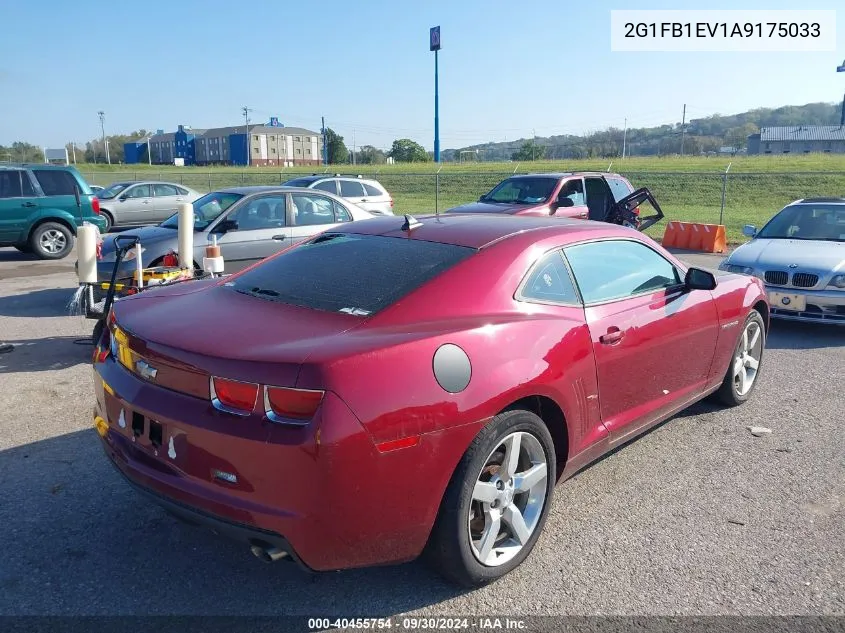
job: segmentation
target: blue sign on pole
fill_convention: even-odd
[[[440,41],[440,26],[430,28],[430,51],[440,50],[441,46]]]

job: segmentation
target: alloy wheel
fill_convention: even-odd
[[[744,396],[751,390],[757,377],[763,346],[763,339],[761,325],[755,321],[749,321],[744,330],[735,354],[733,365],[733,381],[736,392],[739,396]]]
[[[545,452],[539,440],[530,433],[520,431],[507,435],[489,455],[476,480],[467,525],[473,554],[481,564],[493,567],[507,563],[522,550],[533,534],[542,516],[546,495],[548,468]]]
[[[49,229],[42,234],[40,238],[40,246],[46,253],[55,254],[62,252],[67,247],[67,241],[65,236],[61,231],[54,229]]]

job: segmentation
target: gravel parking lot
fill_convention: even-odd
[[[147,615],[172,614],[389,616],[408,612],[445,615],[594,614],[836,614],[845,615],[845,390],[845,329],[774,323],[760,383],[750,404],[727,412],[702,403],[592,466],[557,489],[550,520],[531,558],[497,584],[472,592],[457,591],[420,564],[308,576],[287,562],[265,566],[244,547],[178,522],[131,490],[107,463],[92,425],[91,347],[74,342],[91,334],[92,322],[67,315],[66,304],[76,286],[73,255],[59,262],[36,262],[12,249],[0,249],[0,338],[18,345],[13,353],[0,356],[0,586],[0,614]],[[772,428],[770,436],[754,437],[746,428],[754,424]],[[719,258],[693,255],[696,262],[715,267]]]

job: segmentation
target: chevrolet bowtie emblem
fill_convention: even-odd
[[[137,361],[135,365],[136,372],[143,378],[147,380],[151,381],[155,380],[157,373],[157,369],[153,367],[147,363],[143,361]]]

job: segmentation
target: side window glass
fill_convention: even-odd
[[[335,223],[335,218],[332,200],[326,197],[314,195],[298,194],[293,194],[292,197],[294,208],[294,223],[298,226],[307,226],[314,225],[331,224]]]
[[[638,242],[626,240],[606,240],[567,247],[564,251],[573,273],[582,297],[586,304],[626,298],[648,292],[658,291],[680,284],[680,276],[676,268],[669,261],[647,246]]]
[[[633,190],[626,182],[619,178],[606,178],[614,197],[615,202],[617,202],[629,195]]]
[[[336,181],[332,180],[320,182],[313,187],[315,189],[326,191],[330,193],[337,194]]]
[[[569,198],[573,202],[572,206],[584,206],[586,202],[583,179],[579,178],[576,179],[568,180],[563,185],[558,196],[558,200],[565,198]]]
[[[156,197],[160,197],[173,196],[179,195],[176,187],[171,185],[161,184],[157,184],[153,186],[154,193]]]
[[[238,222],[238,230],[258,230],[274,228],[280,228],[285,226],[285,197],[282,193],[278,195],[257,198],[247,203],[229,218]]]
[[[28,173],[24,171],[20,171],[19,174],[21,180],[22,194],[23,197],[33,197],[37,195],[35,191],[31,181]]]
[[[379,197],[385,195],[384,193],[377,188],[371,185],[364,183],[362,183],[365,190],[367,196],[372,197]]]
[[[14,198],[21,197],[22,193],[22,177],[24,174],[18,170],[0,170],[0,198]]]
[[[334,201],[335,221],[338,222],[347,222],[352,221],[351,215],[345,207],[338,203]]]
[[[69,173],[65,171],[40,169],[34,169],[33,172],[40,185],[42,190],[46,196],[63,195],[74,195],[76,185],[77,185],[75,178]]]
[[[578,297],[560,251],[554,251],[547,254],[533,266],[518,296],[523,300],[572,304],[578,303]]]
[[[128,198],[147,198],[151,197],[150,186],[148,185],[139,185],[130,189],[126,194]]]
[[[340,183],[341,197],[348,198],[360,198],[365,196],[364,187],[363,189],[362,183],[348,180],[341,180]]]

